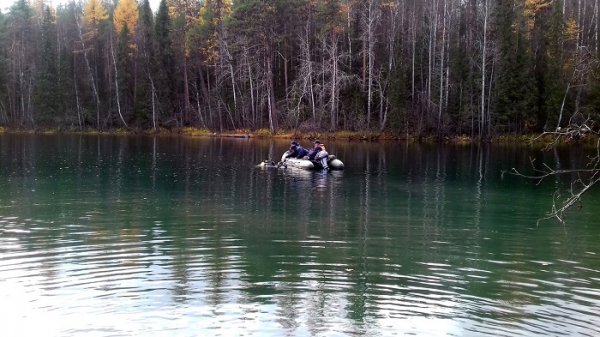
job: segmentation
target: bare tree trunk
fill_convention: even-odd
[[[210,86],[210,75],[208,69],[206,70],[207,76],[207,81],[205,81],[204,77],[204,73],[201,69],[200,71],[203,93],[207,102],[209,112],[208,114],[209,124],[214,128],[213,117],[212,104],[210,96],[211,87]],[[205,82],[208,87],[209,88],[205,87]]]
[[[228,61],[229,66],[231,81],[233,98],[234,102],[234,111],[237,115],[237,105],[238,107],[236,90],[235,79],[235,75],[232,63],[231,64],[231,60]]]
[[[230,73],[230,77],[232,89],[232,93],[234,102],[234,112],[238,113],[237,112],[237,98],[235,80],[235,75],[233,65],[232,63],[233,59],[229,51],[228,45],[221,35],[221,29],[219,29],[220,35],[221,44],[220,44],[222,49],[221,52],[225,54],[224,55],[226,58],[228,69]]]
[[[491,119],[492,109],[491,111],[492,91],[493,85],[495,70],[495,65],[496,61],[494,57],[492,60],[490,76],[488,84],[488,88],[487,107],[487,117],[486,134],[489,135],[491,134]]]
[[[583,23],[581,20],[581,11],[582,13],[581,4],[581,0],[578,0],[577,19],[577,23],[579,26],[577,30],[577,50],[583,43],[583,36],[582,32],[584,31],[583,28]]]
[[[326,39],[323,38],[323,40],[321,44],[322,46],[322,52],[321,61],[322,65],[321,78],[321,92],[319,95],[319,100],[320,106],[318,118],[318,124],[320,127],[322,119],[323,115],[323,112],[325,108],[324,96],[325,96],[323,92],[326,87],[325,74],[326,64],[325,60],[326,48]]]
[[[200,101],[200,96],[199,91],[197,86],[195,86],[196,101],[198,117],[200,121],[203,128],[206,128],[206,126],[202,113]]]
[[[76,76],[77,72],[73,71],[73,83],[76,101],[76,106],[77,114],[79,129],[81,132],[82,128],[81,109],[80,101],[79,96],[79,92],[78,92]]]
[[[311,74],[309,78],[309,85],[311,97],[311,107],[313,119],[316,119],[316,106],[314,88],[312,76],[312,71]]]
[[[446,22],[447,4],[447,0],[444,0],[443,18],[442,33],[442,46],[440,56],[440,80],[438,108],[438,119],[437,123],[438,133],[441,131],[442,125],[442,113],[444,105],[443,103],[444,81],[444,71],[445,51],[446,39],[445,41],[446,35]]]
[[[288,69],[288,58],[284,57],[283,58],[283,54],[282,57],[284,64],[284,88],[286,95],[286,102],[288,101],[287,96],[288,92],[289,92],[288,88],[289,88]]]
[[[332,32],[331,50],[332,74],[332,79],[331,92],[331,96],[330,103],[331,101],[330,114],[330,128],[332,131],[336,131],[337,119],[337,90],[338,72],[337,37],[334,32],[333,34]]]
[[[308,21],[305,28],[305,52],[304,54],[305,62],[307,62],[308,68],[308,83],[310,90],[310,96],[312,115],[313,120],[317,119],[316,118],[316,112],[313,79],[312,56],[310,48],[309,25]]]
[[[412,38],[411,67],[411,96],[412,104],[414,107],[415,99],[415,74],[416,52],[416,21],[415,12],[413,12],[412,19]]]
[[[273,134],[277,130],[278,126],[277,119],[278,114],[275,97],[274,91],[273,66],[273,61],[272,48],[270,45],[266,56],[267,70],[267,97],[269,116],[269,122],[270,130]]]
[[[367,10],[366,25],[366,46],[367,44],[366,56],[368,60],[368,68],[367,73],[368,77],[367,82],[367,116],[366,121],[367,129],[370,126],[372,110],[373,82],[374,55],[375,35],[375,26],[377,19],[377,17],[375,0],[368,0]]]
[[[92,87],[95,99],[96,108],[96,112],[97,128],[99,131],[100,127],[100,101],[98,92],[92,69],[87,55],[87,50],[85,44],[81,27],[81,22],[80,24],[79,18],[76,17],[76,22],[78,29],[79,36],[81,45],[82,45],[84,59],[88,72],[90,83]]]
[[[386,104],[386,102],[384,90],[385,89],[380,86],[380,91],[379,89],[380,99],[380,113],[381,119],[380,126],[379,130],[382,131],[385,129],[385,126],[387,122],[389,108],[389,104]]]
[[[600,22],[600,19],[598,19],[598,0],[595,0],[594,3],[594,17],[595,21],[594,38],[594,52],[595,50],[597,56],[598,52],[598,30],[600,30],[600,27],[598,27],[598,23]]]
[[[154,83],[154,82],[151,76],[149,76],[149,79],[151,83],[151,94],[152,114],[152,118],[153,128],[156,132],[157,128],[157,123],[156,104],[156,95],[157,97],[156,89]]]
[[[254,86],[252,74],[251,66],[248,61],[248,48],[245,46],[243,50],[244,54],[244,59],[246,64],[250,88],[251,104],[251,109],[252,119],[254,122],[256,117],[256,113],[255,109],[256,109],[254,93]]]
[[[30,122],[32,127],[35,128],[35,121],[33,113],[32,96],[33,86],[31,73],[29,78],[28,97],[28,106],[27,108]]]
[[[481,109],[479,125],[479,138],[483,138],[485,130],[485,122],[486,118],[485,113],[486,113],[485,108],[486,69],[487,35],[487,26],[489,11],[489,0],[485,0],[484,15],[483,36],[482,55],[481,70],[482,68],[481,87]]]
[[[382,131],[385,129],[388,117],[389,107],[389,103],[385,98],[385,90],[389,83],[395,66],[396,50],[396,40],[399,30],[402,29],[404,21],[404,15],[402,14],[400,26],[398,26],[397,21],[398,16],[401,10],[403,14],[404,12],[404,8],[401,9],[399,4],[389,4],[390,14],[390,24],[392,28],[390,32],[388,32],[388,56],[387,77],[384,84],[381,78],[379,82],[380,104],[380,111],[379,115],[380,121],[379,130]]]
[[[446,74],[445,91],[445,95],[444,108],[447,112],[448,106],[449,93],[450,83],[450,53],[451,47],[452,25],[452,15],[454,7],[454,3],[450,0],[450,7],[448,15],[448,20],[447,25],[448,29],[446,41],[447,46],[446,47],[447,53],[448,55],[446,65]]]
[[[8,116],[7,113],[6,108],[2,101],[0,99],[0,122],[2,122],[4,124],[8,124],[9,122]]]
[[[348,49],[349,55],[352,55],[352,50],[351,21],[351,14],[352,6],[350,2],[352,0],[346,0],[346,5],[348,9],[347,12],[347,19],[346,17],[347,23],[347,30],[348,34],[347,35],[348,45]],[[349,60],[349,65],[351,65],[352,61],[350,57]],[[308,28],[308,23],[307,26]],[[308,31],[307,34],[308,36]]]
[[[20,124],[23,125],[26,118],[25,99],[24,94],[25,90],[24,79],[24,73],[22,69],[20,69],[19,76],[20,97],[19,99],[20,103]]]
[[[183,55],[183,63],[184,97],[184,111],[183,116],[184,124],[190,122],[190,118],[189,114],[190,110],[190,99],[189,88],[188,73],[187,56]]]
[[[428,115],[429,115],[432,99],[432,93],[433,71],[435,64],[434,55],[436,47],[435,45],[436,41],[435,36],[437,29],[436,1],[433,1],[429,20],[430,22],[429,30],[428,49],[428,64],[427,87],[427,99]]]
[[[119,96],[118,75],[118,71],[114,50],[112,38],[110,38],[110,43],[111,53],[115,74],[115,94],[118,112],[120,118],[123,124],[127,129],[129,127],[128,126],[123,117],[121,110],[121,108]],[[153,116],[153,122],[154,120],[154,114]],[[154,110],[154,106],[153,104],[153,108]]]

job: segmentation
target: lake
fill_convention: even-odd
[[[550,179],[541,184],[511,175],[501,177],[501,172],[515,167],[527,170],[531,159],[566,168],[584,165],[587,156],[581,150],[567,149],[545,152],[517,146],[451,146],[393,143],[327,142],[327,149],[343,160],[347,170],[326,172],[255,168],[256,164],[269,157],[277,161],[290,142],[266,140],[160,137],[53,135],[4,135],[0,135],[0,314],[3,336],[480,336],[599,335],[600,331],[600,192],[592,190],[577,209],[570,211],[567,224],[537,220],[550,210],[555,187],[568,187],[569,180]]]

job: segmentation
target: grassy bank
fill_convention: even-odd
[[[101,131],[94,129],[81,130],[75,129],[60,129],[52,128],[31,130],[27,129],[11,129],[4,127],[0,127],[0,133],[23,134],[42,134],[46,135],[59,134],[106,135],[154,135],[169,136],[204,137],[248,138],[312,140],[317,139],[323,140],[362,141],[366,142],[397,141],[414,143],[467,145],[481,142],[480,140],[466,135],[458,135],[449,137],[423,136],[412,134],[403,134],[386,131],[382,132],[372,131],[349,131],[345,130],[332,132],[324,131],[314,131],[302,132],[295,130],[280,130],[274,133],[267,129],[252,130],[248,129],[241,129],[222,132],[217,132],[204,128],[195,128],[191,127],[170,129],[162,128],[155,130],[126,129],[122,128]],[[537,147],[544,147],[552,144],[561,145],[577,144],[595,146],[599,138],[594,135],[590,135],[577,141],[564,139],[558,141],[551,135],[542,136],[534,134],[525,135],[511,134],[504,134],[495,136],[484,142],[499,145],[512,145],[519,144]]]

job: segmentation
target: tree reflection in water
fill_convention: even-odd
[[[150,332],[143,322],[153,316],[165,330],[200,333],[207,331],[238,334],[241,330],[269,335],[315,335],[331,333],[350,335],[405,333],[463,335],[471,332],[510,335],[569,333],[573,325],[585,332],[595,331],[599,319],[590,309],[599,299],[597,239],[600,229],[586,225],[598,211],[597,203],[573,217],[573,227],[551,226],[535,228],[535,220],[547,210],[545,194],[554,190],[554,186],[523,184],[521,180],[500,179],[500,171],[515,166],[526,167],[532,155],[541,161],[563,156],[562,165],[579,164],[570,152],[541,153],[522,148],[485,146],[454,147],[387,143],[329,143],[327,149],[345,161],[345,171],[259,170],[254,166],[266,158],[279,158],[288,141],[147,137],[2,135],[0,145],[0,240],[0,277],[6,287],[0,293],[0,299],[18,300],[21,312],[7,316],[18,320],[43,317],[50,309],[58,320],[74,313],[87,317],[56,334],[68,335],[94,325],[100,331],[126,331],[114,315],[131,314],[127,331]],[[30,297],[31,293],[44,293],[48,296]]]

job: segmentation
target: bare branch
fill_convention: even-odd
[[[545,217],[539,220],[555,219],[562,223],[565,223],[565,213],[571,208],[581,201],[582,196],[586,193],[594,186],[600,182],[600,136],[596,141],[596,148],[595,155],[590,157],[586,168],[576,169],[554,169],[544,162],[540,168],[536,167],[534,159],[530,159],[530,163],[535,174],[526,174],[513,167],[509,172],[510,174],[537,181],[538,186],[545,178],[569,174],[576,174],[578,178],[571,181],[569,195],[564,199],[559,190],[555,191],[551,211],[547,213]],[[568,142],[577,141],[593,135],[599,137],[600,133],[597,129],[594,121],[589,116],[585,116],[580,113],[575,113],[570,119],[568,124],[565,128],[557,127],[556,131],[550,131],[542,133],[533,139],[532,142],[549,135],[553,137],[551,141],[545,148],[546,151],[554,147],[561,142]]]
[[[592,179],[589,180],[587,184],[579,179],[572,184],[571,189],[571,194],[568,198],[564,200],[560,206],[556,206],[560,201],[560,194],[557,190],[554,195],[552,208],[551,212],[547,213],[545,217],[539,220],[545,220],[555,218],[561,223],[565,223],[564,217],[564,213],[580,201],[582,197],[589,189],[600,181],[599,171],[596,171]],[[584,186],[576,192],[574,192],[576,182]]]

